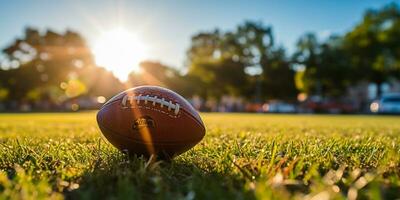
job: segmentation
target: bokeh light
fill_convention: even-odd
[[[101,104],[105,103],[106,102],[106,98],[103,96],[98,96],[97,98],[97,102]]]

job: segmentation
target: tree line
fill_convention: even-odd
[[[262,102],[269,99],[295,100],[299,93],[334,98],[339,98],[346,94],[348,87],[362,81],[372,82],[379,85],[391,79],[400,79],[400,10],[397,4],[392,3],[380,9],[366,11],[361,22],[343,35],[331,35],[327,40],[321,40],[313,33],[307,33],[301,36],[297,42],[295,52],[289,56],[284,47],[276,44],[273,28],[260,22],[246,21],[230,31],[226,31],[218,29],[200,32],[192,36],[190,45],[188,49],[184,69],[179,69],[157,62],[145,61],[140,64],[141,71],[129,74],[128,81],[122,82],[104,68],[96,65],[90,50],[83,37],[76,32],[70,31],[59,33],[49,30],[42,32],[33,28],[27,28],[22,38],[17,39],[3,49],[0,72],[0,100],[6,108],[12,108],[24,103],[40,108],[44,101],[51,108],[57,108],[64,103],[78,99],[102,96],[108,98],[127,88],[145,84],[160,85],[176,91],[187,97],[197,95],[205,99],[219,99],[224,95],[240,97],[250,102]]]

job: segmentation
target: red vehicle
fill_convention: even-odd
[[[325,99],[324,100],[314,99],[311,98],[310,100],[304,102],[301,106],[302,110],[306,112],[321,113],[330,113],[334,114],[343,113],[354,113],[358,111],[357,107],[351,102],[345,100],[341,100]]]

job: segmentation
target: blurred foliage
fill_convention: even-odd
[[[61,34],[48,30],[42,35],[38,30],[31,28],[27,28],[23,37],[14,41],[14,42],[2,50],[6,58],[3,62],[3,66],[8,67],[7,71],[3,69],[0,71],[1,81],[0,85],[8,92],[3,92],[2,98],[9,104],[33,103],[39,101],[51,103],[53,107],[57,107],[61,103],[73,98],[86,96],[88,97],[100,95],[110,97],[123,89],[122,83],[109,72],[99,67],[95,66],[90,50],[81,36],[75,32],[67,31],[63,34]]]
[[[332,36],[324,42],[320,43],[314,33],[307,33],[300,38],[296,44],[297,49],[293,56],[293,63],[299,68],[297,73],[298,73],[296,81],[297,87],[303,92],[310,94],[314,94],[335,97],[343,96],[351,82],[352,78],[351,69],[349,63],[349,54],[347,54],[343,48],[343,41],[341,37],[337,36]]]
[[[9,90],[5,88],[0,88],[0,101],[5,100],[7,97],[9,93]]]
[[[233,31],[229,31],[222,33],[219,29],[209,32],[202,32],[192,36],[191,45],[187,53],[189,67],[188,73],[200,86],[196,92],[205,98],[210,97],[219,98],[225,94],[244,97],[251,100],[262,100],[268,98],[290,99],[296,95],[296,91],[294,83],[294,72],[290,67],[289,61],[287,60],[283,49],[274,45],[274,37],[272,31],[272,27],[263,25],[262,23],[248,21],[240,25]]]
[[[384,82],[392,78],[400,79],[400,9],[397,4],[393,3],[378,10],[370,10],[365,13],[363,20],[359,23],[351,30],[342,36],[331,35],[325,42],[318,41],[317,37],[312,33],[308,33],[302,36],[297,43],[297,49],[293,56],[293,63],[297,64],[300,69],[302,83],[297,85],[302,85],[301,90],[306,93],[337,97],[342,96],[346,93],[346,89],[352,84],[362,81],[373,82],[379,86]],[[380,93],[380,87],[378,87],[378,96]]]
[[[314,33],[307,33],[299,38],[294,54],[288,56],[284,48],[276,44],[272,28],[260,22],[246,21],[232,30],[224,31],[218,29],[200,32],[192,36],[190,45],[187,51],[186,68],[179,69],[157,62],[145,61],[140,64],[140,71],[129,74],[127,82],[122,83],[110,72],[95,64],[92,54],[85,41],[78,33],[67,31],[62,34],[49,30],[42,32],[33,28],[27,28],[24,35],[3,49],[4,59],[1,60],[0,77],[0,100],[8,107],[24,104],[37,105],[46,102],[56,109],[64,104],[75,103],[76,99],[103,97],[107,99],[126,88],[142,85],[158,85],[172,89],[187,97],[197,96],[218,101],[225,95],[242,98],[246,101],[257,102],[274,99],[294,100],[299,92],[307,96],[315,95],[338,98],[346,96],[349,87],[362,81],[375,83],[379,86],[386,81],[400,78],[400,10],[398,4],[392,3],[380,9],[367,11],[362,20],[352,29],[342,35],[333,35],[321,41]]]
[[[188,88],[188,81],[185,76],[181,75],[178,70],[171,67],[166,66],[158,62],[149,61],[145,61],[140,64],[140,73],[134,72],[131,73],[128,78],[128,86],[132,87],[142,85],[155,85],[172,89],[172,90],[179,91],[187,96],[193,93],[189,92],[185,92]]]
[[[394,3],[392,3],[379,10],[370,10],[366,12],[362,22],[355,26],[355,28],[344,36],[344,44],[345,48],[351,55],[350,65],[353,69],[356,80],[368,80],[376,83],[379,85],[386,81],[391,77],[400,78],[400,9],[398,5]]]

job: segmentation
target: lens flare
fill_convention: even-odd
[[[148,48],[143,42],[137,35],[122,28],[118,28],[113,30],[102,33],[96,42],[92,50],[95,57],[96,64],[104,67],[110,70],[121,80],[126,80],[127,76],[130,72],[139,70],[139,63],[145,59],[147,55]]]

